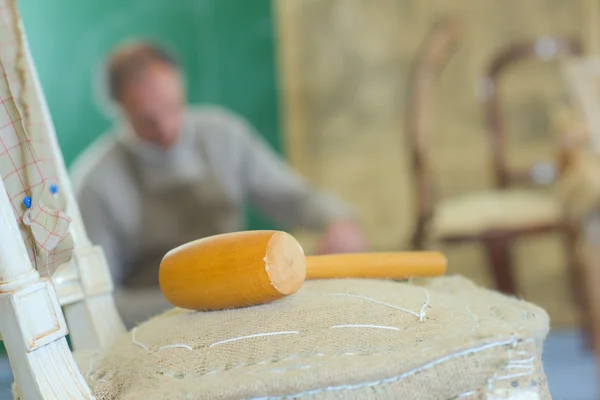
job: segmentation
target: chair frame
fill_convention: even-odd
[[[24,55],[26,63],[32,73],[34,86],[41,105],[45,125],[49,128],[49,138],[61,188],[61,193],[65,198],[67,214],[72,218],[71,231],[74,242],[74,254],[72,262],[63,266],[53,277],[53,281],[70,327],[71,337],[74,348],[99,348],[109,345],[122,333],[126,331],[116,308],[113,297],[113,284],[108,265],[101,248],[92,244],[88,238],[59,145],[44,94],[33,61],[23,26],[19,24],[23,39]]]
[[[434,87],[436,79],[451,55],[459,36],[458,21],[451,19],[446,19],[437,24],[425,41],[413,66],[410,83],[408,108],[406,118],[406,130],[412,152],[412,164],[416,188],[417,219],[412,239],[412,248],[419,250],[424,249],[429,224],[434,214],[436,199],[432,176],[432,168],[427,156],[427,137],[430,132],[427,125],[431,120],[435,94]],[[508,68],[526,59],[539,58],[549,61],[561,56],[580,55],[580,46],[576,41],[566,38],[543,38],[536,41],[517,44],[504,50],[492,61],[484,80],[492,90],[485,100],[485,107],[491,148],[493,153],[493,164],[496,188],[503,190],[514,184],[522,184],[529,179],[528,173],[510,170],[507,164],[505,143],[506,133],[501,105],[500,93],[497,89],[502,75]],[[555,232],[559,232],[565,237],[572,283],[579,304],[584,315],[583,321],[589,321],[585,286],[582,281],[581,263],[576,250],[577,230],[565,220],[558,223],[534,225],[517,229],[493,229],[478,235],[457,234],[440,237],[441,242],[447,244],[458,244],[468,242],[479,242],[484,246],[499,291],[513,295],[517,294],[510,248],[516,238]],[[586,324],[586,330],[591,330],[591,326]]]
[[[25,399],[90,399],[94,398],[74,359],[66,339],[69,332],[74,349],[97,349],[109,346],[120,335],[125,332],[125,327],[117,311],[112,293],[113,285],[109,270],[101,248],[92,244],[87,235],[58,143],[47,105],[32,58],[24,28],[19,20],[23,50],[24,62],[32,76],[32,84],[41,103],[44,124],[48,127],[50,143],[61,187],[61,195],[65,196],[66,210],[72,220],[70,230],[74,243],[74,254],[71,262],[60,267],[51,278],[42,278],[32,265],[16,222],[6,189],[0,176],[0,285],[0,337],[5,343],[19,396]]]

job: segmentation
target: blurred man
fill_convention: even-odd
[[[335,199],[313,189],[271,150],[245,119],[219,107],[201,107],[187,105],[182,75],[176,62],[166,51],[151,44],[139,43],[122,46],[110,57],[107,67],[108,92],[123,116],[122,121],[107,135],[94,144],[80,157],[74,168],[74,183],[85,224],[91,240],[104,248],[115,284],[125,287],[157,287],[159,263],[166,252],[179,245],[202,237],[244,229],[244,203],[250,201],[285,229],[303,228],[323,230],[320,249],[322,253],[361,251],[365,245],[363,235],[346,207]]]

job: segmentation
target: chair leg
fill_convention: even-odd
[[[594,341],[594,324],[592,312],[590,306],[590,299],[587,282],[585,280],[587,275],[584,270],[584,266],[577,250],[578,235],[576,230],[571,228],[565,229],[567,258],[571,286],[576,302],[581,314],[581,322],[584,334],[584,339],[586,343],[590,348],[594,349],[595,345]]]
[[[484,243],[486,250],[493,272],[497,289],[501,292],[510,295],[516,295],[516,287],[514,277],[513,264],[510,249],[511,240],[504,236],[499,236],[484,239]]]

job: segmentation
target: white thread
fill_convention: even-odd
[[[508,364],[505,368],[506,369],[530,369],[528,370],[534,369],[533,365],[512,365]]]
[[[253,400],[271,400],[302,396],[313,395],[322,392],[344,390],[353,390],[368,387],[373,387],[382,384],[394,382],[415,374],[447,361],[451,359],[469,354],[477,353],[481,351],[500,346],[516,343],[517,339],[514,338],[509,340],[490,343],[479,347],[460,351],[446,356],[409,371],[396,376],[376,381],[362,383],[354,385],[342,385],[316,389],[298,393],[280,396],[253,398]]]
[[[510,363],[513,364],[529,364],[534,362],[536,357],[534,356],[528,359],[522,360],[511,360]]]
[[[402,311],[409,313],[417,317],[421,316],[417,313],[413,311],[397,306],[387,303],[382,302],[368,297],[357,295],[342,293],[331,293],[333,294],[328,294],[326,295],[333,296],[345,296],[366,300],[372,302],[389,307]]]
[[[134,327],[132,330],[132,343],[144,349],[148,352],[150,352],[149,348],[140,342],[136,340],[135,333],[137,329],[137,327]]]
[[[461,394],[456,397],[458,398],[465,397],[475,395],[473,394],[477,394],[477,391],[468,391],[470,392],[466,392]]]
[[[346,324],[344,325],[336,325],[331,327],[332,329],[335,328],[370,328],[383,329],[400,331],[400,329],[396,327],[390,326],[371,325],[367,324]]]
[[[421,309],[419,315],[420,322],[423,322],[426,316],[425,309],[429,306],[430,302],[430,298],[428,293],[426,289],[422,287],[420,287],[421,291],[422,289],[426,297],[426,300]]]
[[[185,375],[182,373],[174,373],[169,371],[165,371],[157,370],[158,372],[171,378],[180,379],[184,378]]]
[[[222,341],[216,342],[210,345],[209,348],[211,348],[217,345],[235,341],[252,338],[268,336],[281,335],[295,334],[299,334],[299,332],[295,331],[286,331],[282,332],[275,332],[256,334],[245,336],[234,338],[227,339]]]
[[[516,374],[503,376],[501,377],[496,377],[495,380],[505,380],[512,379],[525,376],[529,376],[535,371],[530,371],[532,372]]]
[[[174,348],[185,348],[191,351],[193,351],[193,348],[188,345],[184,344],[171,344],[173,345],[168,345],[160,347],[158,350],[160,351],[165,349]]]

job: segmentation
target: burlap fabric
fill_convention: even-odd
[[[540,358],[543,343],[549,329],[548,315],[536,306],[483,289],[460,277],[444,277],[413,284],[378,280],[335,280],[306,282],[297,294],[274,303],[242,309],[203,313],[175,309],[148,321],[122,337],[109,350],[92,354],[79,354],[80,366],[98,399],[245,399],[249,398],[366,399],[481,399],[485,398],[546,399],[550,397]]]
[[[64,204],[59,192],[52,192],[53,187],[60,188],[56,175],[56,166],[49,140],[52,127],[44,122],[42,102],[43,96],[35,85],[34,68],[26,57],[25,41],[15,0],[0,0],[0,37],[2,41],[0,48],[0,100],[2,104],[0,108],[0,175],[12,204],[14,212],[32,262],[42,274],[50,274],[55,268],[71,259],[73,247],[72,238],[69,232],[70,218],[62,211]],[[26,197],[32,199],[29,209],[25,204]]]

